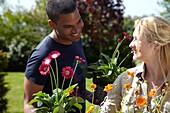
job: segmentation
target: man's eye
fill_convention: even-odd
[[[78,22],[78,23],[82,22],[82,20],[81,18]]]
[[[64,26],[64,28],[71,28],[73,26]]]

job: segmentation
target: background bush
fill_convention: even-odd
[[[6,83],[7,84],[4,80],[4,78],[7,74],[4,72],[3,72],[7,67],[8,61],[7,57],[7,53],[2,51],[1,49],[0,51],[0,113],[5,113],[7,109],[7,99],[5,97],[6,94],[9,89],[6,87]]]

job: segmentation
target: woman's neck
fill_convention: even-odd
[[[146,81],[147,80],[149,87],[149,89],[154,89],[158,86],[159,86],[165,82],[165,76],[162,70],[160,65],[159,64],[155,62],[154,64],[149,64],[151,65],[147,64],[146,63],[145,76]]]

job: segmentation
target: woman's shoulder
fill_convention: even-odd
[[[139,65],[138,65],[134,67],[128,69],[119,75],[117,79],[116,78],[115,83],[120,82],[122,83],[120,84],[131,83],[134,77],[139,73],[143,72],[144,70],[144,66],[145,65],[141,64]]]

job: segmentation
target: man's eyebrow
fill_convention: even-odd
[[[63,25],[63,27],[72,27],[74,25]]]

